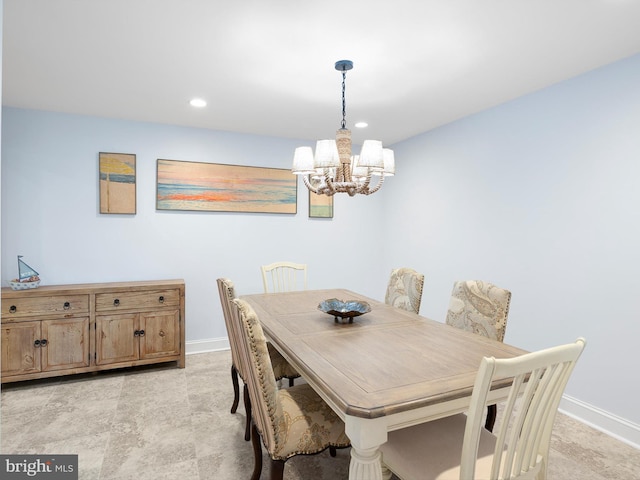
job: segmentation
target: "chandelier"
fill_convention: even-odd
[[[306,146],[296,148],[293,162],[292,173],[302,176],[305,186],[312,192],[317,194],[331,196],[338,192],[347,193],[351,196],[358,194],[368,195],[377,192],[382,186],[385,176],[391,176],[395,174],[395,163],[393,151],[382,147],[382,142],[375,140],[364,140],[360,154],[352,157],[351,144],[351,131],[346,128],[346,108],[345,95],[346,71],[353,69],[353,62],[349,60],[341,60],[335,63],[335,69],[342,72],[342,116],[341,127],[336,133],[336,139],[319,140],[316,145],[315,156],[311,147]],[[371,185],[372,177],[378,177],[375,186]]]

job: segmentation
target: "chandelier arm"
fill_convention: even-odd
[[[380,179],[379,181],[374,188],[370,189],[367,188],[366,196],[367,195],[377,192],[381,187],[384,182],[384,175],[380,175]]]
[[[318,189],[312,186],[309,180],[310,175],[302,175],[303,182],[307,189],[312,192],[318,194]]]
[[[332,195],[337,191],[333,180],[330,175],[329,170],[330,169],[326,169],[324,173],[325,175],[325,181],[327,188],[330,193],[331,194],[327,193],[327,194]]]

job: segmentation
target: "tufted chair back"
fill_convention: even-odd
[[[385,297],[385,303],[414,313],[419,313],[420,306],[424,282],[424,275],[417,272],[410,268],[399,268],[392,270],[389,281]]]
[[[297,385],[286,389],[278,389],[262,327],[254,310],[249,304],[241,299],[235,299],[234,303],[242,325],[245,343],[247,347],[243,353],[247,356],[249,393],[251,400],[254,425],[260,435],[269,455],[273,461],[282,463],[294,455],[318,453],[329,447],[343,448],[349,445],[349,441],[344,432],[344,424],[339,418],[313,390],[308,384]],[[260,461],[261,456],[257,454],[256,463]]]

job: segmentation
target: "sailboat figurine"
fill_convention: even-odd
[[[18,270],[19,274],[18,278],[9,282],[12,289],[15,290],[19,290],[36,288],[40,285],[40,280],[38,272],[21,260],[22,256],[18,254]]]

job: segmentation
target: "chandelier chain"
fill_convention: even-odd
[[[346,128],[346,102],[345,98],[346,82],[346,73],[344,70],[342,73],[342,117],[341,128],[344,129]]]

